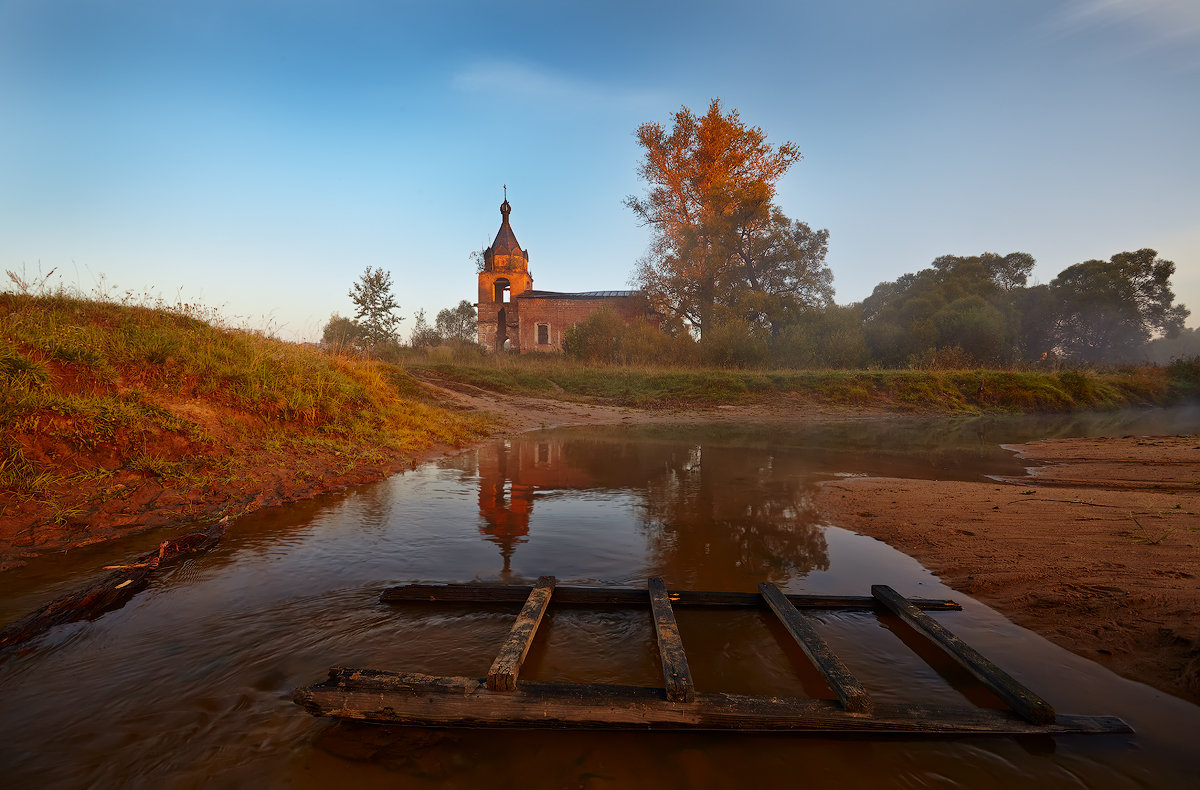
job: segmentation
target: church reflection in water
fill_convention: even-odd
[[[681,584],[715,583],[713,575],[787,582],[789,578],[828,568],[827,544],[810,499],[815,472],[810,460],[800,455],[774,452],[763,446],[657,437],[634,437],[598,430],[537,433],[482,445],[477,454],[481,535],[499,547],[505,578],[511,574],[512,559],[519,546],[529,541],[536,500],[547,495],[571,498],[584,491],[618,492],[635,497],[634,527],[646,540],[644,556],[629,559]],[[579,529],[573,525],[547,522],[533,526],[534,530]],[[629,520],[629,508],[613,508],[612,518]]]

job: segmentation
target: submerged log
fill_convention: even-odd
[[[437,727],[534,728],[572,728],[622,730],[704,730],[951,734],[955,735],[994,734],[1131,733],[1130,727],[1117,717],[1059,715],[1053,723],[1035,724],[1009,711],[957,707],[876,703],[870,715],[846,712],[833,700],[696,692],[693,703],[682,705],[668,701],[663,688],[522,681],[514,692],[490,692],[484,678],[444,677],[374,670],[334,668],[326,681],[294,691],[294,701],[314,715],[378,722]]]
[[[530,648],[539,625],[549,604],[556,581],[554,576],[542,576],[529,595],[524,606],[512,626],[509,634],[492,665],[487,678],[488,688],[494,691],[513,691],[516,687],[516,681],[522,664]]]
[[[0,631],[0,649],[13,647],[37,636],[55,626],[86,619],[92,619],[122,606],[137,593],[144,589],[157,571],[176,563],[185,557],[209,549],[216,544],[224,533],[228,520],[227,516],[207,529],[186,534],[176,539],[163,541],[157,550],[148,553],[127,564],[106,566],[111,572],[83,589],[58,598]]]
[[[873,703],[863,686],[810,624],[806,616],[793,606],[775,584],[766,582],[759,585],[760,593],[794,640],[820,672],[830,689],[835,693],[844,709],[856,713],[870,713]]]
[[[480,603],[485,604],[524,603],[533,588],[528,585],[442,584],[411,584],[387,588],[380,594],[380,601],[390,603],[416,602],[437,603]],[[555,586],[553,601],[554,605],[613,606],[637,608],[650,606],[645,589],[632,588],[564,586]],[[670,590],[666,593],[673,607],[752,608],[768,608],[759,593]],[[871,596],[844,596],[785,594],[786,599],[799,609],[885,611],[884,607]],[[925,611],[960,611],[962,606],[949,599],[910,598],[908,602]]]
[[[871,589],[874,596],[911,627],[928,638],[1023,717],[1033,723],[1048,724],[1055,721],[1056,713],[1053,707],[1037,694],[1019,682],[949,630],[919,610],[908,600],[887,585],[873,585]]]
[[[694,686],[681,637],[663,579],[658,577],[648,579],[647,588],[664,679],[667,699],[673,702],[691,703],[695,698]]]

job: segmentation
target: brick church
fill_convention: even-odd
[[[520,353],[562,351],[564,336],[570,327],[584,321],[599,309],[608,308],[627,323],[642,317],[651,317],[647,300],[641,291],[598,291],[574,293],[534,290],[532,276],[529,271],[529,251],[520,247],[509,222],[511,207],[506,198],[500,207],[502,222],[494,242],[484,253],[484,266],[478,277],[477,329],[479,343],[490,351],[508,350]]]

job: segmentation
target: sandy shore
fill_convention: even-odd
[[[845,479],[824,483],[817,502],[831,522],[884,541],[917,559],[951,586],[998,609],[1014,621],[1079,654],[1094,659],[1118,673],[1200,704],[1200,463],[1200,437],[1121,438],[1048,440],[1008,447],[1037,466],[1031,476],[989,483],[974,483],[874,478]]]

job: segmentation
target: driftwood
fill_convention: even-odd
[[[1055,721],[1056,714],[1054,708],[1037,694],[1020,683],[946,628],[915,607],[906,599],[888,585],[872,585],[872,595],[911,627],[928,638],[1027,720],[1036,724],[1049,724]]]
[[[768,582],[759,585],[761,595],[799,646],[820,672],[831,690],[835,693],[844,709],[856,713],[870,713],[873,704],[869,695],[861,684],[812,626],[805,615],[793,606],[775,584]]]
[[[146,554],[127,564],[104,567],[111,572],[83,589],[58,598],[0,631],[0,649],[13,647],[35,637],[56,626],[85,619],[93,619],[106,612],[119,608],[148,585],[151,578],[160,569],[175,564],[188,555],[207,550],[216,544],[224,533],[228,520],[227,516],[207,529],[186,534],[176,539],[163,541],[157,550]]]
[[[903,733],[934,735],[1124,733],[1132,731],[1123,720],[1109,716],[1060,715],[1053,723],[1035,724],[1010,711],[944,706],[876,703],[871,714],[850,713],[833,700],[697,692],[691,703],[670,702],[663,688],[522,681],[514,691],[499,693],[488,690],[485,678],[445,677],[367,669],[333,668],[327,681],[295,690],[293,701],[314,715],[375,722],[438,727],[529,728],[567,728],[621,730],[701,730],[798,732]]]
[[[759,584],[759,594],[668,590],[662,578],[649,578],[646,589],[557,586],[553,577],[541,577],[536,585],[410,585],[386,589],[380,599],[392,603],[525,603],[486,679],[370,669],[333,668],[327,681],[296,689],[293,700],[314,715],[375,722],[437,727],[558,728],[906,733],[938,735],[1131,732],[1128,725],[1116,717],[1057,714],[1051,706],[923,612],[955,610],[959,605],[947,600],[907,599],[885,585],[873,585],[871,597],[786,595],[772,583]],[[818,633],[801,609],[891,611],[941,647],[1011,706],[1013,710],[877,703]],[[677,606],[768,608],[817,668],[839,700],[702,692],[695,688],[673,608]],[[551,605],[649,607],[665,680],[662,688],[517,680],[519,671],[545,610]]]
[[[500,651],[489,672],[487,683],[489,689],[495,691],[515,691],[517,677],[541,621],[549,604],[556,580],[553,576],[544,576],[539,578],[538,582],[530,593],[525,604],[511,628],[510,633]]]
[[[526,585],[449,584],[411,584],[386,588],[381,594],[379,600],[386,603],[455,603],[500,604],[525,602],[534,587]],[[634,588],[559,586],[554,588],[553,605],[585,606],[649,607],[650,603],[646,590]],[[760,593],[678,590],[668,590],[667,595],[673,608],[768,608]],[[871,596],[843,596],[800,594],[784,594],[785,598],[798,609],[861,611],[887,611],[883,604]],[[962,606],[950,599],[908,598],[911,604],[924,611],[960,611]]]

